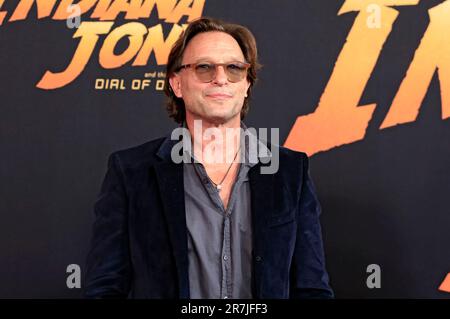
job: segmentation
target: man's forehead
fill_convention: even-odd
[[[201,32],[193,36],[190,40],[188,45],[193,43],[198,44],[203,44],[206,42],[210,43],[212,41],[215,43],[232,44],[234,45],[239,43],[237,41],[232,35],[225,32],[219,31],[209,31],[207,32]]]
[[[184,55],[191,58],[200,59],[207,58],[212,59],[216,59],[217,57],[235,60],[241,60],[243,56],[243,53],[237,41],[229,34],[222,32],[207,32],[198,34],[191,39],[187,45],[185,50]]]
[[[225,53],[218,56],[206,55],[193,56],[194,61],[192,62],[218,62],[227,62],[242,61],[244,56],[240,55],[228,54]]]

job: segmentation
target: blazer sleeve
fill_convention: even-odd
[[[131,281],[128,231],[127,218],[127,199],[122,172],[120,165],[120,160],[117,154],[114,153],[109,156],[108,167],[101,189],[94,206],[95,218],[90,246],[90,250],[87,257],[85,279],[85,285],[84,294],[86,298],[126,298],[130,288],[130,281]]]
[[[326,269],[320,222],[319,217],[321,213],[321,208],[309,170],[309,161],[307,155],[303,154],[302,167],[302,178],[300,194],[298,206],[298,213],[297,234],[292,266],[291,265],[290,298],[334,298],[334,294],[329,284],[329,278]]]

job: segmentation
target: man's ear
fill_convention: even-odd
[[[251,84],[249,81],[247,84],[247,89],[245,95],[246,98],[248,95],[248,90]]]
[[[176,97],[181,98],[182,98],[181,88],[180,87],[181,85],[179,76],[175,73],[169,78],[169,83]]]

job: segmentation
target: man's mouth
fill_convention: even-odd
[[[207,97],[219,99],[225,99],[230,98],[233,96],[228,94],[222,93],[214,93],[212,94],[207,94]]]

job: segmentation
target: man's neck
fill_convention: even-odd
[[[197,159],[205,165],[228,165],[239,158],[238,150],[239,151],[241,135],[241,122],[239,116],[224,123],[215,123],[199,118],[188,117],[186,119],[186,125],[190,132],[192,139],[192,150],[195,157]]]

